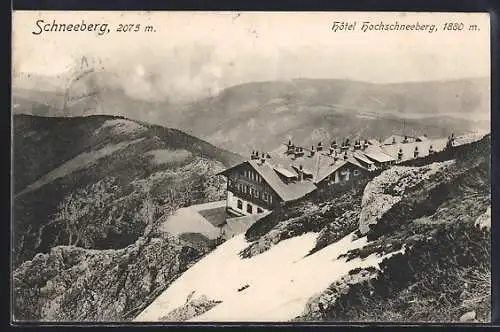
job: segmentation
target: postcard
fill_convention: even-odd
[[[491,322],[491,246],[490,21],[488,13],[346,12],[14,11],[12,35],[12,322],[67,323],[97,322],[140,323],[272,323],[276,322],[480,323]]]

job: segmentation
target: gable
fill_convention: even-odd
[[[274,168],[274,166],[267,161],[263,163],[258,160],[249,160],[218,173],[227,177],[229,177],[235,174],[241,174],[250,169],[256,172],[261,177],[263,182],[283,201],[290,201],[298,199],[318,188],[310,181],[299,181],[287,183],[283,182]]]

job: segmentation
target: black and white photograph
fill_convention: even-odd
[[[11,218],[11,323],[20,323],[210,323],[445,323],[470,324],[491,323],[491,145],[490,18],[487,13],[361,12],[14,11],[12,15]]]

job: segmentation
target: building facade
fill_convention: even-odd
[[[226,176],[227,180],[226,207],[228,212],[234,215],[239,216],[265,212],[275,209],[281,202],[280,198],[254,167],[248,162],[244,162],[221,173]]]

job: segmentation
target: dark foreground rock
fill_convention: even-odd
[[[38,254],[31,260],[24,263],[13,272],[14,305],[13,310],[15,321],[117,321],[130,320],[147,305],[193,263],[203,256],[204,252],[187,245],[180,240],[168,235],[159,235],[150,239],[141,237],[134,244],[120,250],[93,250],[67,246],[53,247],[48,254]]]

